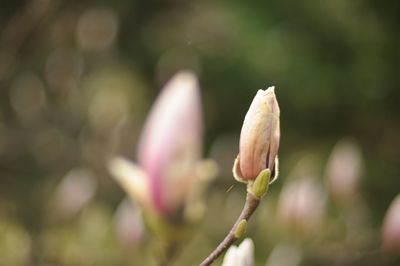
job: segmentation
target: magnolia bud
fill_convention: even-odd
[[[264,169],[264,170],[260,172],[259,176],[255,179],[255,181],[248,184],[248,193],[250,193],[254,196],[259,199],[267,192],[269,185],[269,184],[271,173],[269,169]]]
[[[112,159],[109,164],[110,171],[117,180],[134,199],[139,201],[146,210],[151,210],[159,216],[173,218],[181,214],[195,217],[194,208],[198,213],[202,210],[198,197],[204,186],[210,179],[209,177],[215,174],[215,166],[212,162],[201,160],[202,135],[202,124],[200,95],[198,82],[194,72],[183,71],[176,74],[165,86],[154,104],[146,121],[139,143],[137,158],[138,158],[138,166],[122,158]]]
[[[250,238],[246,238],[238,247],[234,246],[231,246],[226,253],[223,261],[222,266],[253,266],[254,264],[254,245],[251,239]]]
[[[276,179],[278,170],[277,159],[277,155],[279,147],[280,135],[280,125],[279,116],[280,112],[273,87],[270,87],[266,90],[259,90],[254,98],[248,111],[245,117],[240,136],[240,149],[238,157],[235,162],[233,171],[236,179],[242,181],[254,180],[260,173],[263,169],[270,169],[271,173],[270,184]]]
[[[200,159],[202,142],[202,126],[200,96],[198,82],[196,76],[190,72],[178,72],[166,85],[152,108],[143,130],[139,144],[138,159],[140,164],[148,175],[150,192],[154,204],[159,211],[163,212],[167,212],[171,211],[179,206],[188,191],[190,183],[190,178],[193,178],[193,174],[196,162]]]
[[[280,195],[278,205],[278,215],[281,221],[288,227],[297,231],[304,232],[314,229],[321,223],[323,217],[325,201],[325,195],[320,185],[311,179],[306,178],[287,183],[284,187]]]
[[[326,173],[330,190],[335,199],[343,201],[352,201],[358,192],[358,187],[363,166],[362,154],[358,145],[354,142],[350,140],[340,140],[335,146],[328,161]]]
[[[58,186],[55,193],[55,208],[64,218],[70,217],[77,213],[92,199],[95,194],[97,187],[97,181],[95,177],[91,171],[87,169],[83,168],[75,168],[68,172],[62,180]]]
[[[383,225],[382,232],[383,248],[388,251],[396,252],[396,253],[400,254],[400,193],[392,202],[386,214]]]
[[[144,227],[142,219],[142,215],[140,211],[134,203],[128,199],[124,199],[119,205],[114,215],[114,228],[116,237],[120,242],[122,244],[126,246],[136,246],[142,243],[144,239]]]

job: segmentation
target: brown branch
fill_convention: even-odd
[[[238,228],[238,225],[244,220],[248,221],[258,206],[261,198],[258,198],[251,193],[247,193],[246,201],[241,213],[234,225],[228,234],[225,238],[216,248],[199,266],[206,266],[210,265],[226,250],[239,238],[236,233]]]

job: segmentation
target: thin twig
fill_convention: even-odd
[[[210,265],[226,250],[239,238],[236,235],[238,225],[243,220],[248,221],[258,206],[260,201],[261,200],[250,193],[247,193],[246,201],[241,213],[234,225],[228,234],[225,238],[216,248],[199,266],[206,266]]]

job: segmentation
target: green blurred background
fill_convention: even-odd
[[[220,165],[220,174],[207,192],[207,215],[176,264],[181,265],[196,265],[223,237],[241,209],[245,188],[232,180],[230,169],[237,151],[240,127],[248,107],[257,90],[275,84],[281,112],[280,176],[250,224],[248,235],[254,239],[257,265],[264,265],[277,246],[286,248],[301,259],[300,265],[400,265],[398,255],[381,253],[381,227],[386,210],[400,189],[400,89],[400,2],[368,0],[286,1],[102,1],[98,0],[86,1],[2,1],[0,18],[0,265],[154,265],[155,256],[151,246],[152,237],[144,232],[136,215],[127,216],[137,223],[130,239],[119,239],[115,213],[125,194],[107,173],[104,162],[112,154],[122,154],[134,159],[137,140],[147,112],[163,84],[178,70],[191,69],[198,74],[202,90],[205,127],[205,156],[214,158]],[[345,137],[350,137],[360,146],[365,164],[359,188],[366,216],[350,242],[343,232],[348,211],[336,204],[326,195],[324,222],[315,230],[306,234],[291,233],[289,229],[281,228],[276,220],[276,208],[279,195],[287,180],[296,176],[295,166],[306,160],[312,169],[305,171],[325,187],[325,164],[335,143]]]

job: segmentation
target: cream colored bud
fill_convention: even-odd
[[[260,173],[263,169],[270,169],[271,173],[270,183],[276,179],[277,175],[277,157],[280,139],[280,123],[279,118],[280,112],[273,87],[270,87],[266,90],[259,90],[254,98],[248,111],[245,117],[240,136],[240,148],[238,160],[238,164],[234,170],[236,177],[245,181],[250,180],[254,180]]]
[[[254,246],[253,242],[250,238],[246,238],[238,247],[236,246],[231,246],[226,253],[223,261],[222,266],[253,266],[254,264]]]
[[[185,219],[185,221],[193,221],[201,217],[204,212],[201,198],[205,187],[215,175],[217,170],[215,163],[209,160],[202,160],[202,118],[200,90],[197,77],[192,71],[180,71],[167,82],[152,107],[147,118],[138,144],[137,159],[137,164],[123,158],[117,157],[111,159],[108,164],[108,169],[112,175],[126,191],[133,200],[138,202],[148,217],[164,218],[174,222],[179,219]],[[159,220],[153,224],[160,225]]]
[[[386,214],[384,221],[382,230],[382,234],[383,248],[387,251],[394,252],[400,255],[400,193],[392,202]]]

